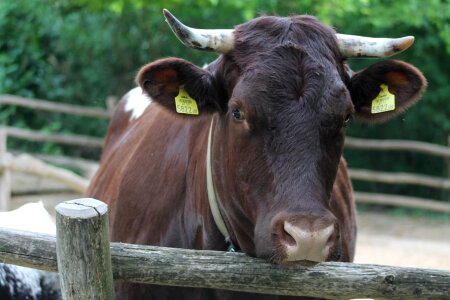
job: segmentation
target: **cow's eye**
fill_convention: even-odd
[[[345,117],[344,122],[344,126],[346,126],[351,119],[352,115],[351,117],[351,114],[349,114]]]
[[[242,112],[237,108],[233,108],[231,112],[232,115],[235,120],[239,120],[239,121],[244,119],[244,116]]]

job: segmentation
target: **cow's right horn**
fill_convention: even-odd
[[[226,53],[233,48],[234,38],[233,30],[227,29],[199,29],[191,28],[183,24],[166,9],[164,9],[163,12],[170,27],[175,34],[182,43],[187,46],[195,49],[207,51],[214,51],[220,53]]]

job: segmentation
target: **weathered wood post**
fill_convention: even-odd
[[[115,299],[109,244],[108,224],[107,205],[99,200],[88,198],[66,201],[56,206],[57,244],[57,255],[58,271],[60,275],[60,282],[63,299]]]
[[[115,109],[118,102],[118,101],[117,97],[113,96],[108,96],[106,100],[106,104],[107,110],[111,117],[112,117]]]
[[[9,207],[11,195],[11,177],[9,169],[1,163],[3,159],[6,164],[7,144],[7,132],[4,127],[0,127],[0,211],[8,211]],[[2,168],[2,164],[3,166],[5,168]]]
[[[448,158],[446,159],[447,167],[447,176],[450,180],[450,158]],[[450,135],[448,135],[447,140],[447,144],[450,150]],[[449,200],[450,202],[450,190],[448,191],[447,192],[447,200]]]

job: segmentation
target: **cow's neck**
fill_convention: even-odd
[[[211,163],[212,159],[212,146],[211,148],[212,140],[212,134],[214,123],[214,116],[211,120],[208,137],[207,147],[206,162],[206,176],[207,188],[208,200],[212,215],[215,223],[217,227],[221,233],[223,235],[228,246],[228,251],[236,252],[237,248],[233,243],[231,239],[230,234],[226,226],[222,215],[219,208],[218,197],[214,187],[214,182],[212,176],[212,167]]]

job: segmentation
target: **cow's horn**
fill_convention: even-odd
[[[414,36],[409,36],[395,39],[385,38],[374,38],[341,34],[336,34],[340,51],[343,57],[386,57],[394,55],[407,49],[414,43]]]
[[[234,38],[233,30],[227,29],[199,29],[191,28],[183,24],[166,9],[164,9],[163,12],[167,22],[175,34],[184,45],[196,49],[208,51],[214,51],[220,53],[226,53],[233,48]]]

